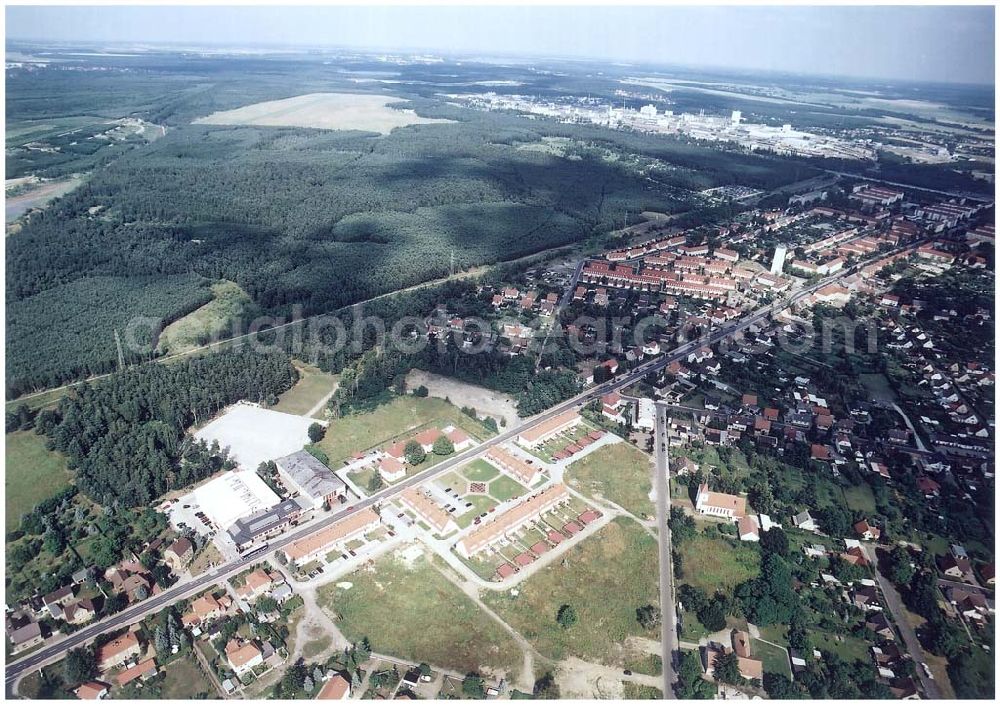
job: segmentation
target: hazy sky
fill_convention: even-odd
[[[269,44],[430,50],[458,54],[516,54],[579,57],[652,63],[776,70],[802,73],[993,84],[994,78],[994,7],[545,7],[368,7],[6,7],[7,39],[83,40],[105,42],[164,42],[198,44]]]

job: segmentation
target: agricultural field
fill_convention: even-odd
[[[294,364],[299,374],[299,380],[291,389],[279,396],[278,403],[272,408],[278,411],[298,415],[304,415],[314,408],[322,399],[333,391],[339,380],[339,376],[322,371],[314,366],[296,361]],[[320,409],[313,417],[322,418],[324,410]]]
[[[374,650],[417,662],[422,661],[462,671],[494,671],[512,675],[521,665],[520,650],[503,628],[484,613],[430,563],[434,561],[422,556],[409,566],[398,556],[390,555],[376,559],[373,570],[361,570],[345,577],[336,584],[325,585],[318,590],[319,605],[335,620],[350,642],[366,637],[371,640]]]
[[[415,125],[453,122],[447,120],[419,117],[412,109],[391,106],[402,102],[399,98],[383,95],[344,93],[315,93],[285,99],[254,104],[231,110],[214,113],[193,122],[202,124],[313,128],[318,129],[375,132],[385,135],[397,128]]]
[[[250,298],[237,284],[226,280],[211,284],[212,300],[190,313],[168,324],[160,334],[157,344],[157,352],[168,354],[177,354],[222,338],[234,330],[237,323],[245,323],[252,313],[253,308]]]
[[[682,557],[683,577],[678,577],[678,582],[701,588],[711,597],[718,590],[731,595],[735,587],[743,582],[756,576],[759,570],[760,558],[758,549],[754,543],[744,543],[724,537],[711,537],[703,533],[699,533],[676,548]]]
[[[51,497],[71,484],[72,476],[61,453],[45,449],[45,437],[36,434],[32,431],[19,431],[6,434],[5,442],[5,530],[9,532],[18,526],[22,515],[30,511],[37,503]]]
[[[407,438],[432,425],[441,428],[450,424],[465,430],[471,437],[483,440],[493,435],[480,424],[444,400],[407,395],[394,397],[370,410],[354,411],[348,416],[332,419],[325,436],[317,446],[329,456],[331,465],[335,468],[356,453],[391,444],[398,439]]]
[[[594,535],[567,552],[560,561],[549,564],[523,582],[516,597],[503,593],[488,593],[483,600],[534,645],[547,658],[558,660],[570,655],[608,665],[623,665],[626,657],[623,646],[629,636],[657,637],[658,631],[645,631],[636,619],[636,608],[658,602],[657,544],[656,540],[630,519],[616,519]],[[563,604],[573,606],[579,621],[564,629],[555,619]]]
[[[629,443],[619,443],[604,446],[568,466],[566,472],[566,481],[584,494],[613,502],[639,517],[652,517],[655,512],[653,504],[649,497],[652,487],[653,462],[651,458]]]

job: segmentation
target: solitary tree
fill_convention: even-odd
[[[309,438],[312,443],[317,443],[323,439],[326,432],[326,428],[318,422],[314,422],[309,427],[307,432]]]
[[[698,619],[706,629],[712,632],[719,631],[726,627],[726,615],[720,603],[713,600],[697,613]]]
[[[93,651],[87,648],[77,648],[68,652],[64,662],[64,674],[65,682],[69,685],[77,685],[91,678],[97,670],[96,660]]]
[[[462,692],[464,696],[473,699],[485,699],[485,688],[483,678],[475,672],[467,674],[463,680],[462,687]]]
[[[660,625],[661,621],[661,613],[659,609],[652,605],[646,605],[636,609],[636,616],[637,620],[644,629],[651,630]]]
[[[556,619],[558,624],[564,628],[568,628],[576,624],[578,620],[578,617],[575,609],[570,604],[564,604],[558,610]]]
[[[433,443],[433,451],[435,455],[442,456],[447,456],[454,453],[455,449],[454,445],[448,437],[444,435],[440,435]]]
[[[423,462],[426,458],[426,454],[420,443],[413,439],[410,439],[406,444],[404,448],[404,454],[408,462],[412,465],[417,465]]]
[[[732,685],[738,685],[741,681],[741,677],[739,669],[738,658],[735,652],[730,652],[716,657],[714,663],[714,676],[718,681]]]

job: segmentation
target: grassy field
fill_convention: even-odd
[[[659,700],[663,699],[663,692],[659,688],[627,682],[623,683],[623,699],[648,700]]]
[[[877,373],[871,374],[859,374],[858,379],[860,384],[866,389],[873,400],[892,402],[897,402],[897,396],[885,374]]]
[[[492,480],[500,474],[499,470],[484,460],[482,459],[477,459],[462,469],[462,475],[470,481],[486,482]]]
[[[759,551],[755,544],[738,542],[716,537],[710,537],[700,534],[678,547],[682,557],[683,579],[678,581],[702,588],[710,595],[720,590],[730,594],[736,586],[746,580],[754,577],[758,574],[760,561]]]
[[[357,413],[331,421],[325,436],[319,445],[328,455],[334,468],[355,453],[390,444],[398,439],[409,438],[424,428],[433,425],[439,428],[452,424],[464,430],[473,438],[485,439],[493,435],[482,424],[466,415],[459,409],[443,400],[434,398],[420,398],[410,395],[395,397],[371,411]]]
[[[322,607],[333,617],[349,640],[356,641],[368,636],[375,650],[417,662],[423,661],[461,671],[490,670],[511,673],[521,665],[521,653],[511,637],[424,558],[418,559],[411,569],[391,555],[375,560],[374,571],[361,570],[342,579],[352,585],[348,590],[329,584],[319,589],[318,598]]]
[[[652,516],[655,511],[649,496],[652,486],[652,459],[627,442],[605,446],[591,453],[582,459],[569,465],[567,469],[566,480],[583,493],[606,499],[615,503],[638,516]]]
[[[522,485],[511,478],[504,475],[490,482],[488,488],[489,494],[498,501],[502,502],[527,493],[527,489]]]
[[[830,652],[834,653],[846,661],[852,662],[856,660],[868,661],[868,643],[864,640],[847,635],[838,636],[830,633],[817,631],[809,631],[815,647],[823,653]]]
[[[67,389],[58,388],[5,402],[5,411],[9,412],[14,410],[22,404],[32,410],[40,410],[46,408],[52,408],[56,407],[61,399],[68,393]]]
[[[629,655],[625,661],[625,667],[633,672],[656,676],[662,675],[663,666],[661,657],[659,655],[636,651]]]
[[[310,411],[321,399],[332,391],[340,376],[324,372],[313,366],[299,362],[295,362],[295,366],[299,373],[300,378],[294,386],[279,397],[279,403],[272,409],[291,414],[303,415]],[[322,410],[314,416],[322,419]]]
[[[212,285],[211,289],[213,297],[211,301],[168,325],[163,329],[157,345],[159,351],[173,354],[180,353],[207,343],[213,338],[224,338],[233,328],[233,323],[242,319],[253,309],[252,301],[248,294],[234,282],[223,280]]]
[[[41,501],[52,496],[70,484],[72,476],[66,466],[64,458],[59,453],[46,450],[43,437],[31,431],[20,431],[6,434],[5,471],[5,530],[9,531],[17,527],[21,517]]]
[[[770,643],[766,643],[759,640],[752,640],[752,646],[753,656],[762,661],[765,672],[769,672],[782,674],[790,678],[792,677],[789,665],[789,660],[786,651],[781,648]]]
[[[848,507],[852,510],[872,514],[876,513],[876,505],[873,493],[870,487],[866,484],[861,485],[846,487],[842,490]]]
[[[556,660],[572,655],[608,665],[623,665],[625,658],[623,644],[629,636],[657,637],[658,631],[646,632],[636,620],[636,609],[647,604],[658,605],[657,542],[630,519],[617,519],[565,554],[562,559],[543,568],[522,583],[517,597],[504,593],[490,593],[483,599],[548,658]],[[557,612],[564,603],[573,606],[579,618],[576,624],[564,629],[556,621]]]
[[[198,664],[196,659],[193,655],[187,658],[175,660],[168,664],[165,669],[162,695],[162,699],[192,699],[204,694],[213,699],[217,697],[215,689]]]

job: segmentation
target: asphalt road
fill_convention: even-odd
[[[927,699],[942,700],[942,693],[935,680],[928,677],[919,664],[925,662],[922,648],[916,635],[906,616],[900,595],[890,581],[881,574],[878,567],[878,562],[874,546],[870,544],[865,544],[864,549],[874,570],[876,578],[890,613],[894,619],[908,652],[914,661],[918,663],[915,672]]]
[[[858,270],[858,266],[823,279],[773,304],[758,309],[742,318],[729,323],[611,380],[581,393],[515,426],[502,431],[496,436],[354,504],[271,541],[268,552],[282,549],[294,542],[366,508],[375,507],[406,489],[423,483],[479,456],[489,447],[515,438],[522,432],[544,420],[586,403],[609,392],[628,386],[705,346],[710,346],[759,322],[821,288]],[[261,558],[239,558],[131,606],[124,611],[89,625],[20,659],[7,663],[5,671],[5,683],[9,689],[25,672],[34,670],[54,661],[71,649],[85,645],[101,634],[123,628],[178,601],[200,593],[240,571],[247,565]],[[664,674],[668,671],[665,659]]]
[[[656,488],[659,537],[659,555],[662,657],[663,661],[663,694],[666,699],[676,699],[672,688],[676,681],[675,670],[675,641],[677,634],[676,601],[674,594],[674,583],[672,571],[671,540],[668,523],[670,504],[669,477],[669,461],[667,423],[667,415],[664,407],[658,405],[656,413],[656,435],[654,440],[656,464]]]

